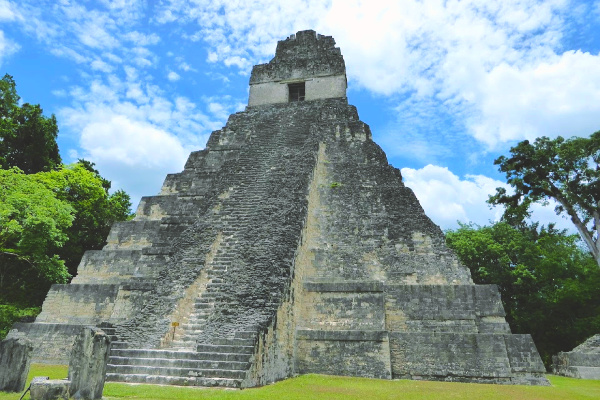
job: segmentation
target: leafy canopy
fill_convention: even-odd
[[[549,366],[551,356],[559,351],[569,351],[588,337],[600,330],[600,272],[590,254],[580,248],[577,235],[569,235],[552,227],[539,228],[537,224],[514,227],[505,222],[500,222],[490,226],[482,226],[461,224],[459,229],[447,232],[447,243],[455,252],[463,264],[470,269],[474,282],[478,284],[498,284],[506,314],[506,319],[514,333],[527,333],[531,334],[544,361]]]
[[[95,250],[103,248],[113,222],[127,220],[130,216],[130,210],[131,204],[129,195],[120,189],[110,195],[111,182],[101,177],[98,171],[94,169],[94,164],[85,160],[79,160],[79,162],[55,171],[39,174],[48,187],[52,187],[58,199],[65,201],[74,208],[74,220],[72,225],[67,231],[68,241],[57,253],[66,264],[70,273],[75,276],[81,258],[86,250]]]
[[[129,219],[130,197],[121,190],[109,195],[110,182],[103,180],[95,170],[91,171],[92,163],[78,163],[56,170],[27,175],[17,168],[0,171],[0,251],[0,288],[19,297],[23,292],[42,301],[51,283],[66,283],[71,276],[76,274],[79,262],[85,250],[102,248],[113,221]]]
[[[58,130],[55,117],[44,117],[39,105],[19,104],[20,100],[13,78],[7,73],[0,81],[0,340],[12,325],[19,318],[32,318],[38,311],[52,283],[67,283],[69,278],[77,273],[77,268],[84,251],[103,248],[112,223],[130,218],[130,197],[122,189],[110,194],[111,182],[102,177],[91,162],[84,160],[69,166],[62,165],[56,141]]]
[[[38,105],[25,104],[18,106],[20,98],[16,90],[16,85],[12,77],[7,74],[0,80],[0,167],[4,168],[17,167],[28,174],[43,171],[47,171],[57,168],[61,165],[61,159],[56,141],[58,130],[55,116],[45,117],[42,108]]]
[[[588,138],[574,137],[570,139],[541,137],[535,140],[533,144],[526,140],[521,142],[510,150],[511,157],[500,156],[495,162],[501,172],[506,174],[507,183],[514,189],[514,194],[510,194],[503,188],[497,188],[496,194],[490,197],[488,203],[497,205],[505,205],[504,220],[514,225],[522,223],[530,214],[529,208],[532,203],[546,203],[552,199],[558,204],[554,211],[558,214],[567,214],[575,226],[588,249],[600,266],[600,243],[599,239],[600,227],[600,130]]]
[[[68,240],[67,231],[74,219],[74,209],[68,202],[58,199],[52,189],[39,180],[37,175],[27,175],[17,168],[6,170],[0,170],[0,289],[7,291],[6,286],[25,287],[28,280],[39,280],[50,283],[66,283],[69,275],[63,261],[55,253]]]

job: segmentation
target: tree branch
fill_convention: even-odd
[[[559,203],[564,207],[567,214],[571,216],[571,220],[577,229],[580,235],[588,247],[589,250],[593,256],[599,266],[600,266],[600,250],[594,242],[592,235],[588,230],[584,223],[581,220],[574,209],[571,205],[560,193],[556,187],[552,185],[556,190],[556,193],[554,193],[554,196]]]
[[[3,250],[0,254],[10,256],[16,257],[19,259],[27,262],[32,266],[35,264],[30,260],[18,254],[4,251]]]

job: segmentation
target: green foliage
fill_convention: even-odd
[[[102,248],[112,222],[129,218],[130,197],[121,190],[109,195],[110,182],[102,179],[97,172],[88,170],[89,165],[78,163],[60,169],[28,175],[17,169],[0,170],[0,290],[0,300],[36,305],[40,305],[51,283],[66,283],[71,275],[76,273],[77,266],[85,250]]]
[[[111,226],[116,221],[122,221],[130,218],[130,210],[131,204],[129,195],[121,190],[109,195],[110,182],[100,176],[98,172],[93,168],[94,164],[81,159],[78,163],[69,166],[65,166],[59,170],[38,174],[40,180],[44,182],[46,186],[52,189],[57,198],[70,204],[74,210],[74,220],[67,232],[68,239],[65,244],[57,253],[67,266],[71,275],[75,275],[80,260],[86,250],[102,249]]]
[[[0,170],[0,286],[2,298],[13,291],[30,287],[35,282],[46,286],[52,283],[66,283],[69,275],[63,261],[55,253],[68,239],[66,232],[73,222],[74,209],[66,202],[57,198],[53,190],[38,179],[37,174],[27,175],[15,167],[8,170]],[[23,293],[24,296],[31,295]]]
[[[343,185],[339,182],[333,182],[330,184],[330,188],[334,189],[342,186]]]
[[[560,351],[569,351],[588,337],[600,330],[600,272],[591,256],[578,246],[578,237],[552,228],[540,228],[536,225],[522,225],[516,228],[503,221],[490,226],[462,225],[458,230],[447,232],[447,243],[455,252],[459,258],[471,271],[473,279],[477,284],[498,284],[509,323],[513,333],[531,333],[545,364],[549,365],[552,355]]]
[[[58,132],[58,128],[55,116],[45,117],[42,108],[38,105],[33,105],[26,103],[21,106],[17,105],[20,99],[17,93],[16,85],[11,75],[6,74],[0,81],[0,167],[4,168],[17,167],[29,174],[51,170],[60,166],[61,160],[56,140]]]
[[[22,321],[31,321],[38,315],[40,311],[40,307],[21,307],[13,305],[4,304],[0,304],[0,340],[3,340],[8,333],[9,329],[15,322]]]
[[[14,79],[8,73],[0,81],[0,185],[0,333],[7,331],[12,323],[40,305],[45,297],[52,283],[66,283],[71,276],[76,274],[78,265],[85,250],[102,249],[112,224],[130,218],[130,197],[122,189],[110,195],[111,182],[102,177],[91,162],[84,160],[69,166],[62,166],[56,141],[58,130],[55,117],[45,118],[39,105],[20,104]]]
[[[537,202],[545,203],[552,199],[557,202],[556,213],[568,215],[599,266],[600,263],[600,130],[587,138],[574,137],[570,139],[559,137],[553,140],[546,137],[539,137],[533,144],[526,140],[521,142],[510,150],[511,157],[500,156],[495,162],[501,172],[506,174],[507,183],[514,189],[514,194],[508,194],[505,188],[497,188],[497,193],[488,200],[490,204],[500,204],[505,206],[504,220],[515,226],[522,223],[530,213],[530,205]]]

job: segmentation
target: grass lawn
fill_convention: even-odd
[[[317,375],[304,375],[260,388],[238,390],[194,388],[150,385],[133,385],[117,383],[106,383],[104,390],[104,398],[110,400],[130,399],[141,400],[155,400],[220,399],[232,400],[243,399],[295,399],[324,400],[349,399],[365,400],[376,399],[401,399],[405,400],[420,399],[478,399],[493,400],[500,399],[513,400],[518,399],[539,400],[588,399],[600,399],[600,381],[581,380],[548,375],[552,387],[541,387],[433,382],[402,380],[392,381],[357,378],[337,377]],[[35,376],[48,376],[53,380],[67,377],[67,366],[33,364],[28,378]],[[11,394],[0,391],[0,400],[18,400],[21,394]],[[28,395],[23,399],[29,399]]]

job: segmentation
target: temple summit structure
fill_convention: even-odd
[[[212,133],[204,150],[192,152],[182,172],[168,175],[158,196],[143,197],[133,220],[114,224],[103,250],[87,251],[71,284],[53,285],[34,324],[17,323],[8,337],[26,336],[35,342],[35,362],[66,363],[74,339],[83,326],[99,326],[114,339],[106,375],[110,381],[207,386],[246,387],[261,385],[298,374],[313,373],[392,379],[418,379],[509,384],[547,385],[544,367],[530,335],[511,334],[496,285],[474,285],[469,271],[446,246],[443,232],[425,214],[412,190],[404,185],[400,171],[389,164],[382,149],[372,140],[371,131],[345,97],[347,84],[344,59],[333,38],[304,30],[278,43],[275,56],[269,63],[255,66],[251,72],[248,108],[230,116],[225,127]]]

